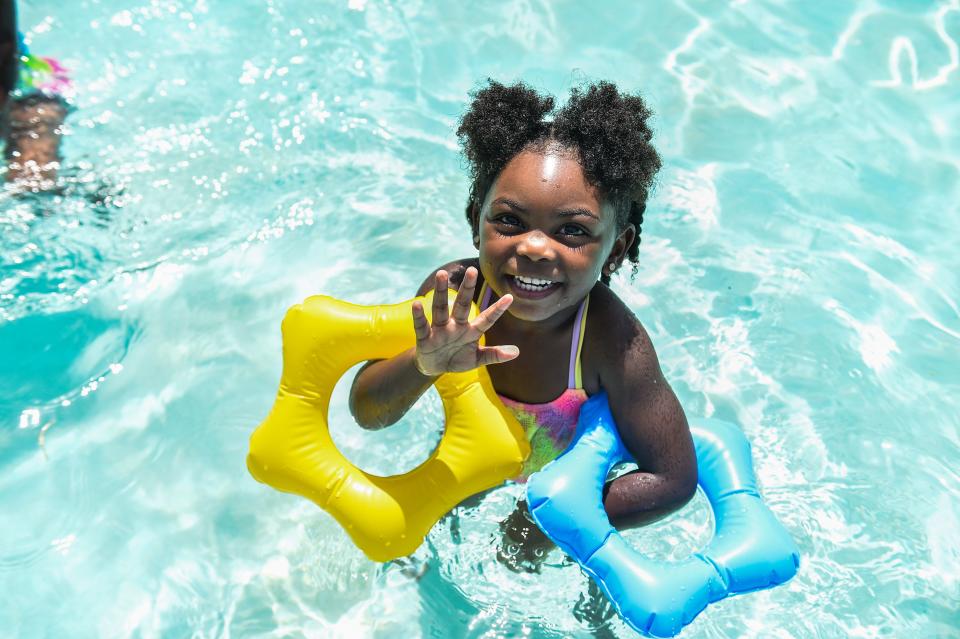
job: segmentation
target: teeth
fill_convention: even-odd
[[[514,276],[515,285],[524,290],[535,291],[543,291],[556,283],[550,280],[544,280],[536,278],[529,278],[518,276]]]
[[[553,281],[549,280],[545,280],[533,278],[527,278],[519,276],[515,276],[516,280],[524,284],[531,286],[544,287],[553,284]]]

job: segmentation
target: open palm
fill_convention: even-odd
[[[508,345],[486,347],[479,344],[482,336],[502,315],[513,301],[512,295],[505,295],[474,319],[469,318],[473,296],[478,276],[476,268],[468,267],[454,301],[452,313],[449,308],[448,293],[449,274],[441,269],[436,274],[435,287],[430,322],[420,301],[413,302],[413,317],[416,336],[416,367],[425,375],[436,376],[449,372],[463,372],[480,366],[506,362],[518,356],[519,350],[516,346]]]

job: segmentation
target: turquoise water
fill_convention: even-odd
[[[667,377],[689,413],[738,421],[752,441],[761,490],[804,553],[800,573],[784,587],[715,603],[684,631],[683,637],[960,637],[960,366],[960,261],[956,256],[960,206],[960,3],[614,3],[534,2],[438,3],[353,0],[322,4],[274,0],[21,1],[21,24],[35,53],[58,57],[73,70],[79,97],[67,134],[63,193],[39,198],[0,193],[0,628],[14,637],[585,637],[634,636],[590,597],[586,578],[554,551],[541,574],[513,574],[496,561],[497,522],[510,512],[520,488],[507,486],[440,523],[409,563],[380,565],[367,561],[330,517],[309,503],[259,486],[244,470],[247,437],[272,404],[280,369],[279,321],[286,307],[316,292],[367,303],[407,299],[432,266],[473,251],[462,213],[468,184],[453,132],[470,90],[485,78],[523,79],[562,98],[582,80],[610,79],[649,98],[665,166],[647,212],[638,277],[617,276],[613,285],[650,331]],[[382,474],[412,468],[429,454],[440,430],[437,399],[429,395],[398,427],[365,434],[349,421],[343,383],[331,411],[337,443],[359,465]],[[707,542],[713,521],[700,494],[684,511],[627,537],[652,556],[679,559]]]

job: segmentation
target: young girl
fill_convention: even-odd
[[[697,483],[697,467],[691,437],[682,408],[662,374],[653,346],[641,323],[607,285],[626,258],[636,265],[641,225],[648,192],[660,164],[647,123],[651,113],[640,97],[621,94],[614,85],[603,81],[584,92],[574,90],[567,105],[548,121],[555,103],[522,83],[506,86],[492,81],[477,93],[458,130],[473,177],[466,213],[479,256],[450,262],[429,275],[416,294],[435,289],[431,324],[418,301],[412,307],[417,346],[388,360],[370,361],[355,378],[350,397],[351,411],[363,428],[380,428],[396,422],[434,381],[444,373],[487,366],[498,395],[523,426],[533,450],[517,480],[521,481],[563,452],[573,437],[581,404],[590,396],[605,388],[623,442],[637,461],[639,469],[607,483],[602,500],[613,525],[627,528],[650,523],[681,507],[693,496]],[[542,555],[548,541],[531,521],[523,502],[503,525],[509,548],[500,557],[520,567]],[[471,300],[480,304],[481,314],[471,322],[467,320]],[[458,290],[452,310],[447,303],[447,287]],[[482,334],[487,346],[477,345]]]

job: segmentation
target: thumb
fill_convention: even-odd
[[[514,345],[506,345],[504,346],[484,347],[480,349],[479,358],[479,365],[488,365],[502,363],[515,359],[519,354],[519,348]]]

